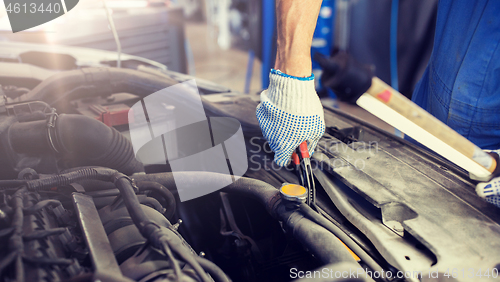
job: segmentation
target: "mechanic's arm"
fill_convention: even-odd
[[[282,167],[288,164],[292,153],[303,141],[308,141],[309,154],[312,154],[317,143],[323,134],[325,127],[322,105],[315,91],[314,78],[312,74],[312,64],[310,55],[312,39],[322,0],[276,0],[277,26],[277,51],[275,69],[271,70],[269,88],[261,93],[261,102],[257,108],[257,117],[264,136],[269,142],[270,147],[275,153],[275,162]]]
[[[311,76],[312,67],[311,56],[311,45],[314,31],[322,1],[318,0],[309,1],[305,0],[276,0],[276,7],[277,33],[277,50],[275,68],[289,75],[299,77],[307,77]]]

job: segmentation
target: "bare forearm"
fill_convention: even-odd
[[[277,30],[277,52],[275,65],[275,69],[278,69],[287,74],[300,77],[307,77],[311,75],[312,67],[310,52],[313,35],[322,0],[276,0]]]

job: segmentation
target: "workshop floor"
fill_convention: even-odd
[[[233,48],[226,50],[221,49],[218,45],[216,39],[212,34],[212,30],[204,23],[200,23],[186,22],[186,34],[192,52],[192,56],[194,63],[194,70],[190,68],[190,74],[203,79],[206,79],[240,92],[244,92],[245,84],[245,78],[247,73],[248,59],[249,57],[247,52],[239,49]],[[377,126],[382,129],[394,133],[394,128],[361,108],[357,106],[339,102],[338,107],[345,112]],[[250,94],[258,94],[261,90],[261,62],[257,59],[254,61],[252,78],[250,84]],[[324,103],[332,104],[333,100],[326,100]]]

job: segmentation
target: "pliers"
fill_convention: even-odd
[[[315,209],[316,207],[315,201],[316,195],[314,178],[311,165],[310,158],[307,146],[307,141],[303,141],[296,150],[297,151],[292,153],[292,160],[294,164],[297,175],[302,186],[306,187],[308,189],[308,193],[306,201],[306,204],[310,206]]]

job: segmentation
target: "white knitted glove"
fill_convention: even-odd
[[[500,177],[495,177],[497,178],[494,178],[488,182],[482,182],[477,184],[476,188],[476,192],[479,196],[483,198],[488,202],[500,208]],[[498,154],[500,154],[500,150],[494,150],[491,152],[494,152]]]
[[[303,141],[308,141],[309,154],[312,155],[319,140],[324,133],[325,129],[324,114],[320,100],[315,90],[314,79],[313,75],[306,78],[301,78],[287,75],[277,70],[272,70],[269,76],[270,80],[269,88],[261,93],[261,102],[257,107],[256,113],[263,135],[268,141],[271,149],[275,152],[274,161],[280,166],[285,166],[289,164],[292,153]]]

